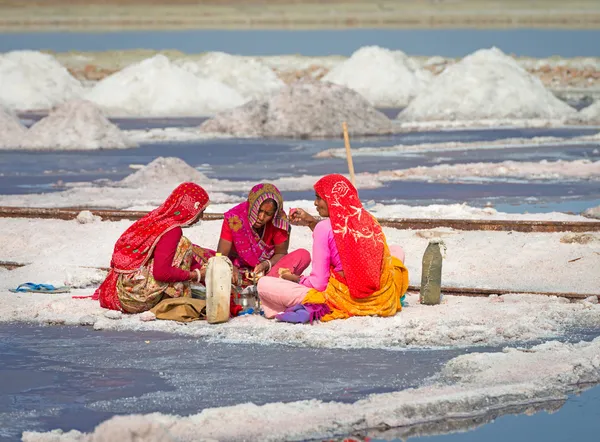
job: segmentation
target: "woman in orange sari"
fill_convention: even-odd
[[[352,316],[392,316],[402,309],[401,299],[408,287],[408,272],[403,263],[404,254],[400,247],[394,250],[395,257],[391,254],[381,227],[375,218],[363,208],[355,187],[343,175],[333,174],[321,178],[314,186],[316,194],[315,204],[320,216],[330,218],[319,222],[307,213],[299,209],[291,216],[292,223],[311,226],[315,236],[313,247],[313,271],[309,277],[300,277],[287,273],[278,278],[264,277],[259,280],[258,290],[266,316],[289,322],[306,322],[318,319],[325,321],[348,318]],[[322,278],[323,269],[327,270],[326,279]]]
[[[204,278],[205,269],[204,265],[214,252],[195,245],[183,235],[182,228],[198,222],[209,203],[208,193],[197,184],[189,182],[180,185],[175,189],[162,205],[134,223],[117,240],[111,260],[110,270],[105,280],[93,295],[93,299],[98,299],[102,308],[132,313],[138,313],[149,310],[166,297],[191,297],[191,281],[199,282]]]

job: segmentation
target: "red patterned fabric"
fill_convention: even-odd
[[[327,202],[329,214],[336,244],[339,252],[346,282],[352,298],[364,298],[369,296],[380,289],[380,283],[385,240],[381,227],[375,218],[363,208],[356,189],[348,179],[338,174],[331,174],[320,179],[314,186],[317,195]]]
[[[173,229],[191,224],[196,221],[199,215],[209,205],[209,196],[203,188],[195,183],[188,182],[180,185],[175,189],[162,205],[131,225],[116,242],[111,262],[111,269],[105,280],[93,295],[93,299],[99,299],[101,307],[113,310],[122,310],[117,296],[116,285],[119,273],[131,273],[145,265],[152,256],[155,246],[163,235]]]

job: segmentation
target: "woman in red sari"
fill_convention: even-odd
[[[188,182],[180,185],[175,189],[162,205],[131,225],[117,240],[112,257],[109,274],[105,280],[93,295],[93,299],[99,299],[101,307],[131,313],[138,313],[151,309],[165,297],[191,297],[190,282],[195,281],[200,282],[204,276],[206,261],[215,253],[192,244],[183,234],[182,228],[194,224],[200,220],[209,202],[208,194],[203,188],[196,184]]]

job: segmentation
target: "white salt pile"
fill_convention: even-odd
[[[107,119],[96,105],[88,101],[82,100],[72,100],[57,107],[46,117],[34,124],[25,135],[21,147],[25,149],[50,150],[78,150],[117,149],[133,147],[138,145],[129,139],[121,130]]]
[[[431,121],[448,120],[475,121],[491,119],[546,119],[561,120],[575,114],[575,110],[557,98],[543,86],[542,82],[518,65],[516,61],[495,48],[477,51],[466,57],[457,64],[447,67],[431,84],[423,93],[419,94],[397,118],[403,121]]]
[[[27,110],[48,109],[67,100],[79,97],[83,92],[83,88],[80,82],[70,75],[68,71],[53,56],[35,51],[14,51],[0,55],[0,103],[10,110]]]
[[[600,123],[600,100],[597,100],[589,106],[583,109],[579,113],[579,118],[587,122],[591,122]]]
[[[596,206],[598,207],[589,208],[585,210],[582,214],[584,216],[591,218],[600,219],[600,206]]]
[[[0,149],[15,149],[19,147],[26,132],[26,129],[12,113],[5,111],[0,105]]]
[[[342,122],[347,122],[351,135],[388,134],[392,132],[392,123],[385,115],[378,111],[365,99],[354,91],[345,87],[325,82],[303,81],[281,89],[267,99],[252,101],[238,108],[220,113],[200,126],[200,131],[207,132],[225,133],[237,136],[268,137],[284,137],[303,138],[340,136],[342,132]]]
[[[102,107],[111,116],[194,116],[209,115],[244,104],[245,100],[232,88],[212,79],[202,79],[174,64],[165,55],[157,55],[153,57],[131,65],[99,82],[91,91],[86,94],[86,98]]]
[[[221,52],[210,52],[197,61],[181,60],[175,63],[202,79],[207,78],[218,81],[234,89],[245,99],[261,98],[283,87],[284,83],[275,73],[272,69],[254,58],[236,56]]]
[[[418,94],[424,90],[432,80],[432,74],[420,68],[418,64],[405,55],[402,51],[394,51],[376,46],[370,46],[361,48],[352,54],[350,58],[336,67],[323,77],[323,81],[327,81],[348,87],[358,92],[376,107],[404,107]]]
[[[154,187],[158,186],[163,187],[174,187],[183,182],[189,181],[201,184],[212,181],[202,173],[198,171],[179,158],[171,157],[158,157],[150,163],[132,174],[126,177],[116,184],[122,187],[129,187],[133,188],[142,187]]]

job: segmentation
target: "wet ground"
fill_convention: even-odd
[[[202,142],[167,142],[143,145],[137,149],[66,152],[32,152],[0,151],[0,194],[35,193],[62,190],[54,184],[104,179],[119,180],[133,172],[129,164],[146,164],[160,156],[177,156],[213,178],[219,179],[259,181],[289,176],[310,175],[317,176],[335,172],[347,173],[346,159],[312,158],[315,154],[326,149],[343,147],[341,140],[221,139]],[[459,183],[389,182],[383,188],[361,191],[361,198],[365,201],[418,205],[437,203],[466,203],[481,207],[491,202],[496,207],[506,211],[523,212],[567,211],[577,212],[600,204],[600,188],[596,182],[495,181],[483,183],[475,183],[465,180]],[[476,162],[563,160],[591,159],[600,161],[600,145],[571,145],[567,143],[558,146],[518,148],[489,148],[474,150],[364,156],[355,157],[354,162],[356,173],[434,165]],[[384,137],[353,138],[352,148],[447,142],[481,142],[510,138],[528,138],[547,136],[568,138],[597,133],[597,129],[571,128],[567,129],[508,129],[445,131],[400,134]],[[122,129],[137,129],[199,124],[200,119],[121,119],[115,120]],[[313,199],[313,191],[306,190],[295,192],[283,192],[286,199]],[[240,189],[238,195],[244,195],[247,189]]]
[[[205,408],[219,407],[248,402],[259,404],[282,401],[287,402],[314,398],[326,401],[353,402],[370,394],[395,391],[417,386],[440,369],[441,365],[450,359],[466,352],[499,351],[500,348],[482,347],[463,349],[393,351],[356,349],[349,350],[296,348],[276,345],[264,346],[216,343],[157,332],[121,332],[97,331],[82,327],[41,326],[0,323],[0,441],[18,440],[23,430],[49,431],[56,428],[89,431],[102,421],[115,414],[149,413],[154,411],[183,415],[195,414]],[[573,333],[563,339],[575,341],[594,339],[598,331]],[[595,410],[600,413],[596,396]]]

